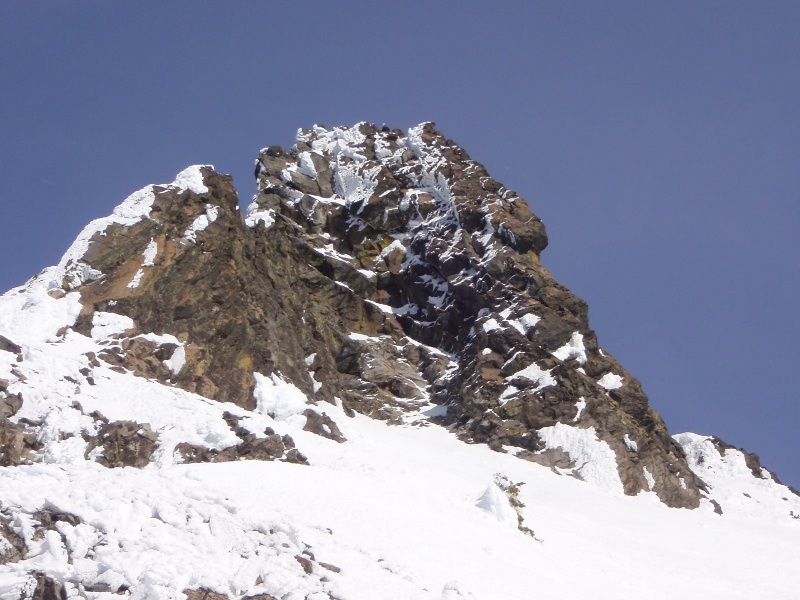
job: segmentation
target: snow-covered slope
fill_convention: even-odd
[[[67,356],[97,343],[76,338],[27,346],[19,368],[42,393],[19,417],[41,421],[41,463],[0,469],[2,516],[27,546],[26,558],[0,567],[0,598],[16,598],[33,589],[36,572],[63,583],[69,597],[116,598],[176,598],[185,590],[206,589],[234,597],[268,592],[274,598],[407,599],[496,599],[550,597],[615,598],[628,594],[659,598],[794,598],[800,582],[794,563],[800,551],[800,522],[789,517],[790,510],[800,515],[800,501],[785,490],[765,489],[756,497],[750,472],[716,470],[712,491],[725,494],[725,515],[716,515],[709,503],[695,511],[665,508],[651,492],[629,497],[477,445],[464,444],[442,427],[429,424],[424,411],[397,427],[362,416],[347,418],[339,407],[326,407],[348,441],[342,444],[305,431],[297,418],[277,421],[265,415],[207,401],[166,386],[96,367],[94,385],[75,397],[75,383],[51,379],[54,373],[76,373],[78,364]],[[221,414],[233,409],[254,433],[269,427],[292,437],[311,465],[257,461],[180,465],[168,451],[142,470],[131,467],[108,469],[82,457],[87,444],[79,435],[95,423],[85,414],[100,408],[109,418],[147,421],[162,434],[161,450],[169,449],[169,439],[184,439],[217,447],[236,442]],[[760,508],[744,514],[727,508],[746,504],[727,497],[748,489]]]
[[[584,387],[592,396],[568,395],[558,417],[525,429],[536,433],[537,444],[477,443],[478,424],[446,418],[458,405],[440,406],[462,369],[489,368],[508,339],[522,346],[559,327],[546,306],[535,305],[544,317],[522,310],[523,299],[476,312],[478,333],[466,343],[479,357],[462,355],[431,332],[412,336],[422,318],[447,328],[446,315],[460,293],[451,279],[431,280],[423,251],[412,266],[411,249],[435,243],[434,228],[469,227],[445,177],[423,169],[402,193],[419,199],[423,193],[444,194],[416,226],[417,244],[398,234],[356,261],[344,242],[323,231],[303,233],[281,213],[308,201],[286,189],[265,185],[244,223],[227,182],[207,167],[191,167],[166,186],[149,186],[126,200],[110,217],[90,224],[58,265],[0,297],[0,598],[301,599],[406,599],[651,598],[796,598],[800,580],[794,564],[800,553],[800,497],[759,466],[752,456],[705,435],[679,434],[672,444],[648,437],[640,421],[608,417],[615,403],[634,397],[611,393],[632,383],[589,335],[560,328],[552,351],[526,366],[510,360],[508,384],[492,388],[496,410],[506,418],[490,423],[508,435],[513,398],[523,387],[535,403],[549,387],[579,385],[594,360],[606,366]],[[330,168],[333,185],[314,202],[359,211],[358,203],[382,198],[378,165],[359,159],[365,136],[347,128],[330,135],[321,129],[304,139],[311,149],[292,156],[284,178],[306,183]],[[404,334],[396,320],[402,298],[373,288],[380,275],[363,267],[368,258],[424,278],[428,296]],[[695,485],[702,493],[697,510],[669,508],[659,493],[672,463],[687,471],[670,474],[676,485]],[[428,156],[420,127],[401,148],[373,147],[385,163]],[[487,232],[480,260],[516,256]],[[344,320],[342,338],[328,337],[318,322]],[[240,289],[251,292],[244,323],[238,320]],[[657,462],[665,455],[646,446],[661,444],[681,462]],[[337,389],[330,358],[348,379]],[[320,298],[342,302],[340,312],[330,314]],[[298,246],[315,266],[296,265]],[[281,192],[287,205],[282,208],[265,196]],[[263,322],[276,344],[261,344]],[[260,279],[270,282],[272,293],[261,296]]]

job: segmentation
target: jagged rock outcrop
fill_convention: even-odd
[[[710,440],[721,456],[725,455],[731,450],[741,455],[747,467],[750,471],[753,477],[757,479],[770,479],[779,485],[783,485],[776,473],[761,465],[760,457],[757,454],[749,452],[743,448],[738,448],[715,436],[711,436]]]
[[[372,415],[386,409],[384,398],[412,397],[421,390],[448,407],[448,419],[466,440],[516,448],[524,458],[580,472],[583,465],[556,441],[543,439],[539,432],[559,424],[593,430],[614,451],[625,493],[653,488],[668,505],[696,507],[703,484],[687,468],[680,449],[668,436],[662,420],[650,407],[639,383],[600,347],[589,325],[587,305],[553,279],[538,258],[548,242],[544,227],[522,199],[489,176],[485,169],[428,123],[406,133],[362,124],[352,128],[301,130],[295,149],[266,148],[257,161],[259,191],[250,210],[250,222],[270,224],[268,232],[290,225],[301,230],[292,234],[297,243],[310,248],[309,262],[340,288],[339,296],[361,300],[360,307],[336,307],[345,331],[334,331],[334,339],[344,340],[339,351],[331,344],[346,399],[352,407]]]
[[[362,123],[350,128],[300,130],[295,148],[267,147],[256,159],[257,192],[246,216],[241,215],[231,179],[207,167],[197,169],[198,182],[188,186],[152,186],[145,201],[138,200],[139,219],[119,219],[98,230],[67,263],[61,292],[78,289],[82,308],[73,329],[87,335],[103,326],[103,314],[129,318],[127,329],[112,336],[103,350],[89,359],[251,410],[258,404],[258,375],[292,383],[315,402],[342,402],[345,408],[394,422],[430,401],[447,407],[445,421],[466,441],[482,443],[584,478],[592,478],[578,438],[590,440],[615,461],[624,493],[654,490],[668,506],[696,507],[705,486],[687,466],[681,449],[669,436],[661,418],[650,406],[638,381],[601,348],[589,325],[587,304],[553,279],[538,257],[548,242],[543,225],[522,199],[492,178],[481,165],[429,123],[404,132]],[[336,437],[335,424],[321,426],[313,410],[306,414],[309,428]]]
[[[681,445],[690,468],[705,484],[710,493],[710,501],[716,513],[723,514],[727,509],[742,510],[743,506],[748,510],[756,512],[764,505],[778,497],[779,505],[785,503],[785,514],[795,518],[795,513],[789,506],[790,499],[796,499],[800,494],[793,487],[783,485],[776,474],[762,466],[757,455],[735,447],[715,436],[705,436],[687,432],[675,435],[676,442]]]

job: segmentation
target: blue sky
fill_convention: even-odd
[[[296,129],[318,123],[330,126],[368,121],[404,128],[430,119],[526,201],[546,223],[551,242],[542,260],[558,279],[590,303],[590,320],[602,344],[638,377],[672,433],[688,430],[716,435],[757,454],[788,483],[800,488],[798,360],[800,232],[800,5],[792,2],[409,2],[388,4],[360,2],[86,2],[0,3],[0,156],[4,168],[0,196],[0,289],[7,290],[55,262],[87,221],[106,214],[129,193],[149,183],[168,182],[188,164],[209,163],[233,175],[243,203],[253,194],[252,160],[263,145],[292,145]]]

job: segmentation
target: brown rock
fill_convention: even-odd
[[[340,399],[343,407],[395,423],[403,423],[402,415],[429,398],[448,406],[446,421],[460,437],[499,449],[512,444],[551,464],[568,464],[567,456],[541,455],[536,431],[556,423],[575,424],[579,399],[586,404],[577,426],[592,426],[614,451],[625,493],[634,494],[648,486],[641,466],[647,463],[660,499],[671,506],[698,506],[702,483],[694,477],[638,382],[611,356],[602,351],[589,325],[587,304],[553,279],[538,257],[549,242],[543,225],[523,200],[492,177],[460,147],[427,122],[412,134],[359,124],[362,140],[345,155],[333,156],[315,144],[324,130],[302,130],[296,148],[269,147],[257,158],[258,207],[274,216],[272,225],[246,226],[231,179],[207,169],[202,171],[207,194],[159,188],[150,217],[131,227],[116,225],[97,235],[83,261],[104,277],[80,285],[83,313],[73,328],[86,331],[93,310],[113,311],[130,316],[137,325],[120,344],[107,347],[100,357],[115,367],[250,409],[255,408],[255,373],[278,376],[318,402]],[[279,438],[256,439],[234,427],[243,443],[218,453],[195,447],[182,447],[186,460],[230,460],[242,458],[302,460]],[[165,371],[166,349],[135,340],[139,331],[172,334],[183,342],[187,360],[177,375]],[[341,442],[341,433],[325,414],[308,408],[306,428]],[[141,254],[152,239],[158,243],[158,257],[136,289],[126,287],[141,265]],[[191,242],[183,232],[212,206],[218,217]],[[534,364],[556,383],[545,386],[534,376],[515,375]],[[622,387],[608,391],[596,383],[608,372],[622,377]],[[561,352],[579,334],[583,347],[580,352]],[[622,441],[625,434],[638,441],[635,453]],[[335,192],[346,197],[326,202]]]
[[[23,398],[21,393],[11,394],[4,391],[0,391],[0,418],[7,418],[16,414],[22,406],[23,402]]]
[[[212,591],[204,588],[193,590],[184,590],[183,592],[186,596],[188,600],[229,600],[229,596]]]
[[[146,423],[142,424],[131,421],[114,421],[103,426],[96,437],[90,438],[86,453],[87,457],[95,448],[101,447],[103,450],[102,455],[97,458],[97,462],[110,468],[123,467],[131,467],[142,468],[148,464],[157,444],[158,435],[150,429],[150,425]]]
[[[0,415],[0,466],[15,466],[29,462],[31,452],[39,448],[36,434],[24,423],[12,423],[6,418]]]
[[[325,413],[320,414],[309,408],[302,413],[306,418],[306,423],[303,429],[322,436],[341,443],[347,440],[342,434],[336,423]]]
[[[21,358],[22,351],[21,347],[2,335],[0,335],[0,350],[12,353],[16,355]]]
[[[67,592],[63,585],[45,574],[39,573],[36,576],[36,586],[30,600],[67,600]]]
[[[0,537],[7,542],[9,547],[4,551],[0,550],[0,565],[19,561],[23,558],[26,552],[25,544],[22,538],[15,533],[6,517],[0,512]]]

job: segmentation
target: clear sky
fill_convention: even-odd
[[[293,144],[296,129],[314,124],[350,125],[363,120],[403,128],[431,119],[504,184],[518,192],[547,226],[551,244],[542,258],[555,277],[589,302],[591,323],[603,345],[637,377],[673,433],[687,430],[715,435],[757,454],[788,483],[800,488],[800,383],[796,344],[800,338],[800,41],[800,5],[796,2],[679,1],[661,2],[212,2],[172,0],[168,2],[2,2],[0,10],[0,289],[7,290],[55,262],[88,220],[108,214],[125,196],[149,183],[164,183],[189,164],[210,163],[233,175],[244,204],[254,192],[253,161],[261,146]]]

